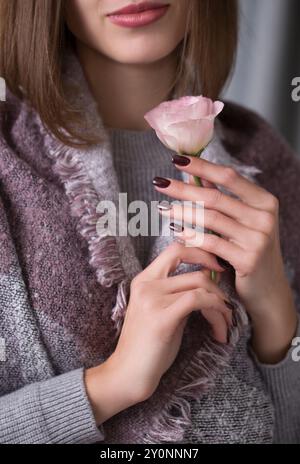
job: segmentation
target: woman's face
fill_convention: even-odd
[[[66,0],[66,19],[68,27],[76,38],[81,42],[111,59],[122,63],[133,64],[151,63],[159,60],[170,54],[184,38],[189,5],[192,0],[152,0],[152,9],[138,15],[130,16],[109,17],[108,15],[129,5],[134,6],[145,4],[145,0]],[[122,20],[121,24],[115,22],[118,18]],[[153,9],[155,7],[163,6],[166,8]],[[135,21],[130,23],[130,28],[127,21]]]

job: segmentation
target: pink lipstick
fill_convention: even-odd
[[[119,10],[109,14],[107,16],[110,20],[113,23],[120,26],[130,28],[135,28],[145,26],[154,22],[158,20],[164,16],[169,8],[170,5],[166,4],[150,2],[147,1],[142,3],[133,5],[133,4],[127,6]]]

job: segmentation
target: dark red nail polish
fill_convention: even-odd
[[[192,161],[188,158],[182,155],[174,155],[172,158],[172,163],[179,166],[184,167],[188,166],[190,163]]]
[[[182,233],[184,231],[184,227],[178,224],[176,224],[172,222],[171,224],[170,222],[169,228],[173,231],[178,233]]]
[[[157,207],[159,210],[164,212],[169,211],[173,208],[173,205],[166,201],[162,201],[161,203],[157,205]]]
[[[171,181],[167,179],[160,177],[155,177],[152,182],[153,184],[154,185],[160,188],[166,188],[170,185]]]

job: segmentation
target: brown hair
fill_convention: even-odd
[[[0,16],[1,20],[0,41],[0,75],[4,78],[9,89],[21,99],[24,95],[39,114],[44,124],[55,136],[68,145],[88,144],[97,142],[92,137],[79,135],[76,129],[76,123],[79,123],[81,116],[68,102],[62,84],[62,49],[72,42],[72,35],[67,29],[64,18],[64,0],[0,0]],[[188,94],[197,95],[202,94],[213,99],[218,97],[228,78],[234,62],[238,32],[238,9],[237,0],[191,0],[191,7],[189,12],[186,36],[178,48],[178,71],[172,87],[178,97]],[[70,136],[64,134],[60,128],[66,130]]]

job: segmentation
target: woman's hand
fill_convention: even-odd
[[[256,353],[263,362],[278,362],[285,354],[296,331],[297,318],[291,290],[286,279],[280,246],[278,217],[279,207],[278,200],[271,194],[259,186],[246,179],[230,167],[216,165],[205,160],[186,156],[175,156],[173,161],[177,168],[204,180],[210,188],[197,187],[192,181],[188,184],[175,180],[168,179],[163,182],[160,178],[154,180],[154,184],[158,190],[178,200],[193,201],[203,201],[205,206],[204,215],[204,227],[220,235],[197,233],[193,228],[185,228],[183,232],[177,234],[187,245],[198,247],[230,263],[236,271],[236,290],[251,316],[253,327],[253,343]],[[161,213],[193,223],[196,216],[195,209],[174,205],[171,211]],[[216,189],[215,185],[223,186],[238,198],[233,198]]]
[[[208,271],[199,271],[169,276],[181,262],[204,265],[217,271],[222,271],[215,258],[199,249],[190,248],[175,242],[168,247],[142,272],[134,278],[131,284],[130,297],[121,333],[115,351],[105,363],[86,372],[86,382],[88,394],[94,409],[97,422],[100,424],[121,410],[150,397],[156,389],[162,376],[173,363],[179,350],[186,321],[192,311],[199,310],[210,324],[215,338],[219,343],[227,343],[227,332],[232,323],[232,304],[226,301],[226,296],[217,285],[210,280]]]

